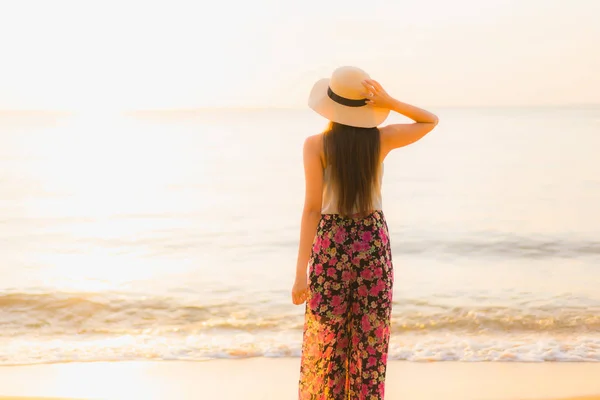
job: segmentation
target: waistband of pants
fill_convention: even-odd
[[[363,221],[375,219],[378,220],[385,220],[385,218],[382,210],[374,210],[363,217],[357,214],[350,216],[342,216],[339,214],[321,214],[321,220],[331,221],[342,224],[353,224],[360,223]]]

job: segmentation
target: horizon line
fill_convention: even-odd
[[[224,110],[229,111],[233,110],[242,111],[275,110],[308,110],[308,106],[296,107],[266,106],[214,106],[210,107],[189,107],[171,108],[167,107],[161,108],[146,108],[114,109],[92,108],[83,110],[77,109],[60,108],[56,109],[28,108],[0,109],[0,113],[57,113],[76,114],[90,112],[98,112],[115,114],[146,113],[177,112],[212,111]],[[560,104],[545,104],[523,105],[435,105],[423,106],[429,108],[454,109],[485,108],[489,109],[508,108],[559,108],[563,107],[567,108],[582,107],[600,107],[600,103],[564,103]]]

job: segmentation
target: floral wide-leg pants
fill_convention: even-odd
[[[344,218],[336,214],[323,214],[318,226],[309,263],[309,294],[305,307],[305,316],[299,385],[299,400],[379,400],[384,398],[385,380],[392,304],[393,270],[388,228],[382,211],[375,211],[363,219]]]

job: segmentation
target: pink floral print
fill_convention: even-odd
[[[299,385],[299,400],[384,400],[385,379],[392,304],[393,270],[388,228],[382,211],[375,211],[364,218],[345,218],[335,214],[323,214],[318,226],[309,263],[309,297],[306,303]]]

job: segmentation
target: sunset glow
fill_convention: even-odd
[[[28,2],[8,2],[0,15],[0,44],[3,50],[3,61],[0,67],[0,109],[55,109],[115,111],[127,109],[218,107],[304,107],[308,88],[315,79],[328,75],[339,64],[358,64],[407,100],[436,105],[516,105],[600,103],[600,82],[595,76],[600,67],[600,56],[597,50],[600,26],[594,22],[599,10],[596,0],[578,0],[566,6],[560,1],[537,0],[522,2],[499,0],[478,1],[474,0],[412,2],[377,1],[365,9],[364,3],[356,1],[326,3],[308,0],[301,7],[272,0],[236,4],[235,11],[227,3],[182,1],[155,3],[137,1],[103,2],[101,6],[83,2],[65,0],[53,2],[37,2],[33,13]]]

